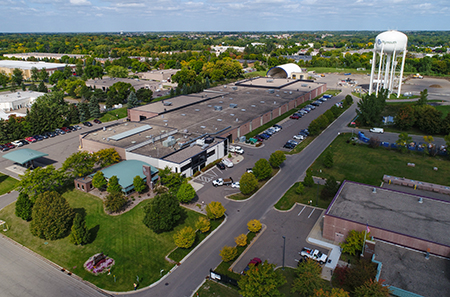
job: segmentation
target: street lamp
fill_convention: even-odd
[[[285,238],[286,240],[285,236],[282,236],[283,240],[283,257],[282,264],[282,268],[284,271],[285,263]]]

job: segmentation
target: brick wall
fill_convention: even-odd
[[[102,149],[110,148],[114,148],[118,153],[123,161],[126,159],[126,153],[124,148],[114,147],[116,146],[106,144],[104,143],[86,139],[80,137],[80,141],[81,149],[85,151],[92,152],[96,152]]]
[[[369,226],[371,234],[374,238],[386,241],[425,252],[429,247],[430,253],[446,257],[450,256],[450,246],[440,244],[431,242],[421,239],[397,233],[391,231]],[[365,230],[366,226],[362,224],[326,215],[325,214],[323,230],[323,237],[327,239],[340,242],[344,241],[351,229],[360,232]]]
[[[136,122],[140,121],[140,117],[141,115],[146,117],[148,119],[154,117],[158,115],[157,113],[148,112],[136,109],[128,109],[127,111],[128,115],[128,119],[131,121],[136,121]]]

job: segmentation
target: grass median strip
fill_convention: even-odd
[[[250,198],[254,193],[246,195],[243,194],[239,192],[240,193],[233,194],[227,197],[230,199],[235,200],[244,200]],[[267,183],[272,177],[276,175],[276,173],[281,169],[277,168],[272,168],[272,172],[270,178],[267,179],[262,181],[258,181],[258,189],[257,191]]]
[[[315,184],[314,187],[305,187],[303,194],[297,194],[296,192],[299,182],[296,182],[283,196],[275,205],[275,208],[279,210],[288,210],[292,208],[296,203],[301,203],[303,204],[317,206],[321,208],[327,208],[331,200],[324,200],[320,198],[320,194],[324,186]]]
[[[6,194],[7,193],[15,189],[16,185],[18,182],[19,181],[7,175],[1,174],[0,172],[0,195]]]

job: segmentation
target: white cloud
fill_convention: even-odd
[[[91,5],[91,2],[90,2],[86,0],[70,0],[70,3],[74,5]]]

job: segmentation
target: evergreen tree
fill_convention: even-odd
[[[136,95],[133,91],[131,91],[127,99],[128,108],[133,108],[139,106],[139,102]]]
[[[88,107],[89,105],[89,110],[91,117],[98,118],[101,116],[100,109],[97,98],[94,96],[92,96],[89,102]]]
[[[147,186],[144,180],[138,175],[134,177],[133,182],[134,188],[136,192],[141,193],[145,190]]]
[[[209,89],[210,87],[210,82],[208,77],[206,77],[205,82],[205,89]]]
[[[144,224],[151,229],[156,233],[159,233],[172,230],[176,225],[182,216],[184,211],[179,204],[179,202],[176,196],[169,193],[164,193],[158,195],[150,201],[150,203],[146,205],[144,209],[145,215],[144,220]]]
[[[22,91],[26,91],[26,87],[23,81],[21,84],[21,87]]]
[[[22,218],[23,220],[30,221],[32,217],[32,213],[33,203],[29,198],[29,196],[25,193],[20,193],[16,202],[15,207],[15,212],[16,216]]]
[[[38,86],[38,92],[42,92],[47,93],[48,91],[48,90],[43,81],[41,81]]]
[[[174,97],[175,96],[175,92],[173,88],[171,88],[170,93],[170,97]]]
[[[73,243],[76,245],[80,245],[88,243],[89,239],[89,231],[87,230],[85,220],[81,214],[77,213],[75,216],[72,227],[71,228],[71,233],[69,238],[71,243]]]

